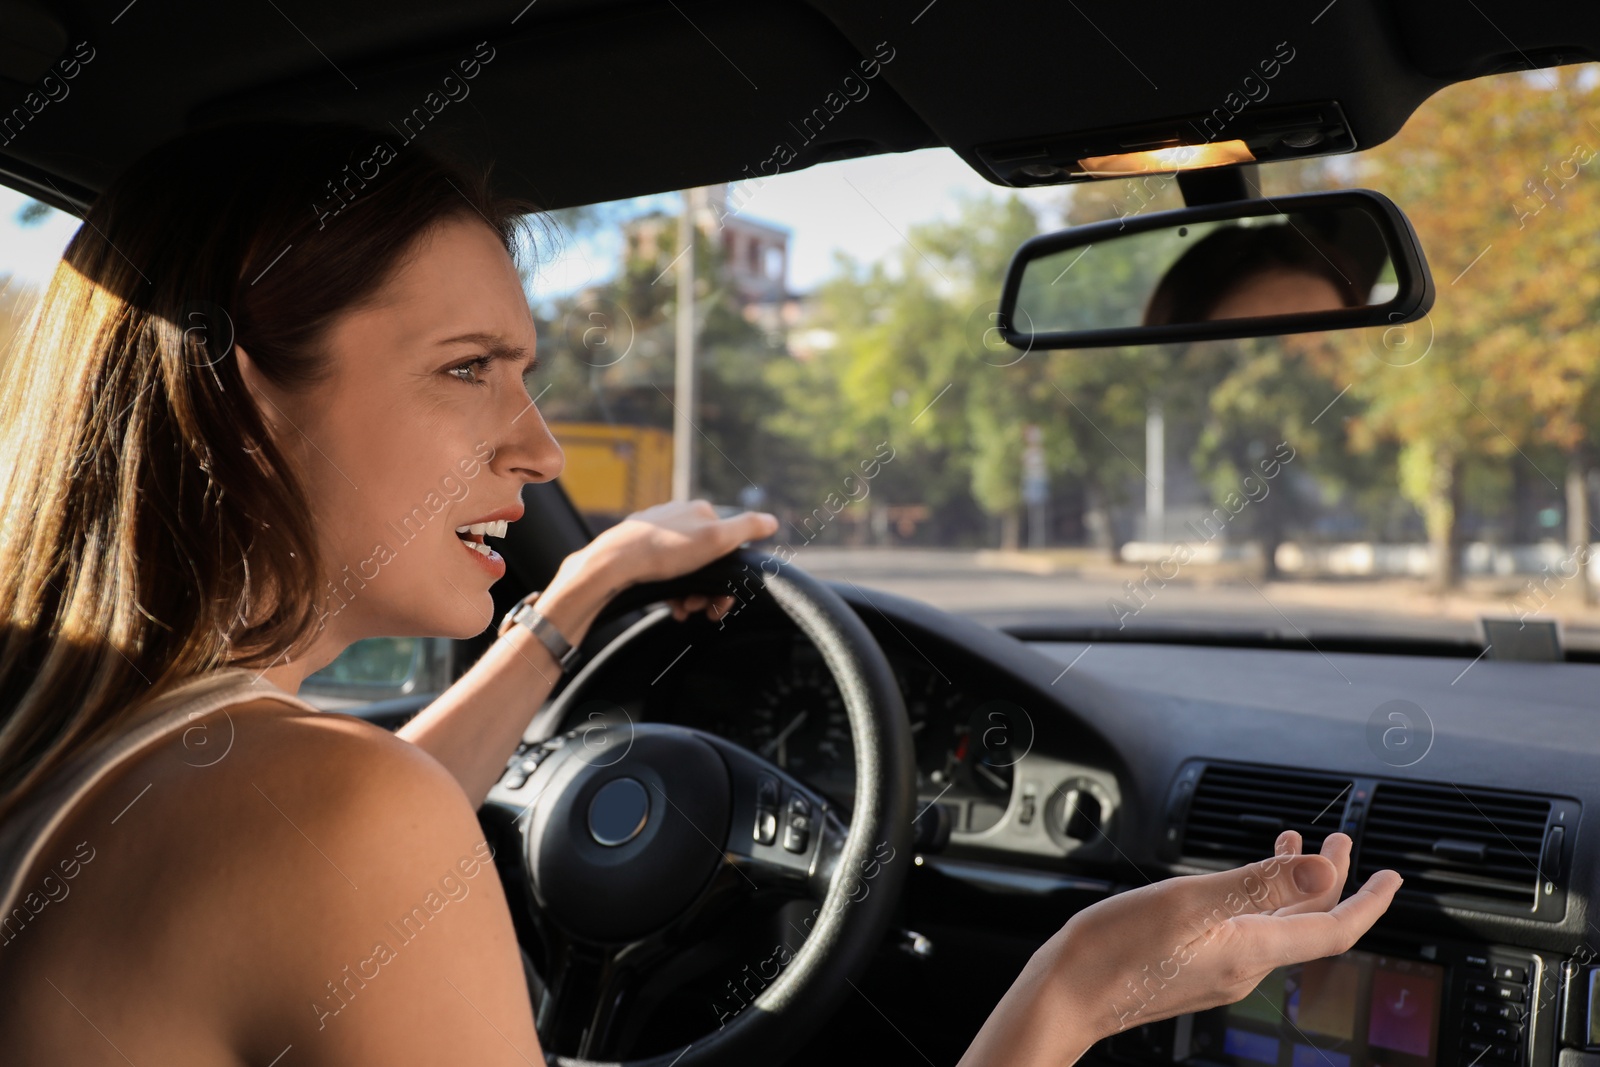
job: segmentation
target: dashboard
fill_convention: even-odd
[[[1299,829],[1310,850],[1337,829],[1356,841],[1348,892],[1379,866],[1399,869],[1407,882],[1385,918],[1351,954],[1275,972],[1245,1004],[1147,1024],[1129,999],[1126,1029],[1091,1052],[1104,1063],[1293,1067],[1600,1067],[1600,932],[1588,914],[1600,856],[1582,818],[1600,799],[1600,665],[1480,661],[1440,656],[1123,642],[1025,641],[908,599],[834,585],[878,639],[901,687],[917,752],[919,808],[941,804],[951,818],[949,844],[920,855],[907,885],[906,924],[949,947],[926,971],[972,987],[976,1002],[992,1004],[1030,951],[1081,906],[1163,877],[1223,869],[1268,856],[1281,829]],[[854,750],[839,693],[819,656],[782,617],[741,614],[738,627],[662,620],[632,630],[627,655],[589,664],[582,706],[552,705],[566,727],[594,719],[672,722],[709,730],[765,756],[849,810],[854,796]],[[916,995],[962,1043],[984,1014],[930,982]]]
[[[852,806],[855,785],[854,746],[840,691],[816,649],[798,635],[780,631],[746,636],[729,644],[729,663],[687,665],[670,683],[654,686],[643,706],[646,721],[671,721],[717,733],[759,754],[811,784],[847,809]],[[1013,789],[1015,768],[1029,741],[1026,712],[1015,703],[981,694],[908,648],[896,647],[890,661],[905,701],[916,753],[919,795],[927,802],[943,803],[951,813],[953,828],[978,833],[994,826],[1003,817]]]
[[[1114,753],[1092,737],[1057,737],[1062,721],[1025,682],[994,672],[982,659],[879,617],[871,627],[892,668],[904,700],[916,758],[918,810],[940,807],[949,830],[949,853],[1031,858],[1116,859],[1114,840],[1121,794]],[[741,617],[741,627],[721,632],[710,624],[658,625],[633,635],[627,660],[655,664],[649,672],[608,668],[602,660],[585,678],[582,706],[551,705],[565,728],[659,721],[706,730],[749,749],[803,780],[848,813],[855,795],[855,750],[840,691],[817,651],[778,613],[764,619]]]

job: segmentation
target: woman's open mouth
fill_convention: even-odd
[[[469,550],[486,558],[499,559],[498,554],[484,542],[485,536],[505,537],[509,523],[506,519],[463,526],[455,528],[455,534]]]

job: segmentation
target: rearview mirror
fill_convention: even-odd
[[[1425,316],[1434,302],[1434,284],[1413,228],[1398,207],[1385,196],[1366,190],[1350,190],[1206,205],[1087,225],[1030,239],[1018,248],[1009,266],[996,318],[1002,338],[1018,349],[1082,348],[1259,336],[1408,323]]]

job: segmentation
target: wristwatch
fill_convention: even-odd
[[[556,661],[562,671],[566,670],[578,652],[551,621],[543,617],[534,607],[534,603],[541,594],[542,590],[528,594],[507,613],[500,624],[497,634],[502,637],[515,625],[521,624],[540,641]]]

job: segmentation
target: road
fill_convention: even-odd
[[[1152,582],[1142,601],[1131,596],[1125,583],[1143,578],[1139,568],[1096,561],[1049,570],[1047,563],[1032,564],[1025,555],[930,549],[865,549],[807,546],[796,551],[795,562],[817,576],[908,596],[991,625],[1044,624],[1139,627],[1270,630],[1289,636],[1382,634],[1481,640],[1477,617],[1517,618],[1520,588],[1516,583],[1479,584],[1450,597],[1436,597],[1419,581],[1403,579],[1266,582],[1243,574],[1222,575],[1193,565],[1162,586]],[[1600,611],[1553,603],[1569,646],[1600,648]],[[1533,617],[1553,618],[1550,611]]]

